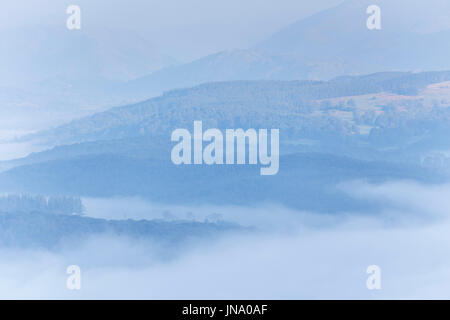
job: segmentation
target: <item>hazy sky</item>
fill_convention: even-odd
[[[297,0],[229,0],[225,1],[211,0],[192,0],[188,1],[174,0],[52,0],[7,0],[0,5],[0,30],[27,26],[32,27],[47,25],[64,28],[67,16],[66,9],[70,4],[80,5],[82,12],[82,26],[85,30],[90,28],[121,29],[130,29],[138,31],[160,50],[180,60],[188,60],[221,50],[236,48],[245,48],[287,25],[316,12],[340,4],[342,0],[301,1]]]

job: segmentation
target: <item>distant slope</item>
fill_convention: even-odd
[[[69,120],[104,110],[110,107],[147,99],[155,95],[148,91],[139,96],[135,91],[130,91],[123,85],[127,80],[146,75],[154,71],[174,64],[172,60],[158,51],[151,42],[130,31],[121,29],[113,30],[106,28],[96,29],[91,27],[83,28],[74,32],[59,24],[55,26],[37,27],[26,27],[14,29],[0,30],[0,105],[0,128],[11,130],[17,129],[33,131],[61,124]]]
[[[0,68],[2,72],[0,76],[0,84],[10,86],[34,83],[43,83],[60,80],[73,85],[82,80],[91,84],[101,80],[106,81],[122,81],[136,78],[173,64],[174,60],[163,54],[155,47],[153,43],[134,32],[122,28],[112,29],[108,27],[97,28],[93,27],[83,28],[74,32],[69,30],[63,26],[49,26],[42,27],[25,27],[0,31],[0,36],[3,40],[0,44]]]
[[[447,58],[450,54],[450,17],[444,13],[450,11],[449,1],[439,0],[422,1],[362,0],[348,0],[339,6],[326,10],[288,26],[255,46],[244,50],[225,51],[211,55],[184,65],[163,69],[129,83],[129,89],[138,92],[160,92],[175,88],[191,86],[205,82],[215,81],[260,80],[330,79],[337,76],[351,74],[357,75],[385,71],[405,71],[446,70],[450,69],[450,62]],[[368,5],[378,4],[382,11],[382,30],[370,31],[366,28],[367,10]]]

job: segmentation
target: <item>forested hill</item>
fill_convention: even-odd
[[[242,81],[209,83],[190,88],[169,91],[161,96],[139,103],[116,108],[71,122],[65,125],[22,138],[26,140],[36,140],[53,145],[88,141],[135,137],[145,135],[157,135],[166,134],[175,128],[192,126],[193,120],[202,120],[209,126],[221,128],[257,127],[269,128],[273,127],[290,129],[302,127],[303,133],[308,132],[321,135],[320,130],[325,126],[329,128],[331,134],[338,132],[352,133],[351,125],[360,125],[356,120],[346,122],[340,117],[332,114],[326,110],[331,105],[320,103],[316,100],[381,93],[385,92],[400,95],[415,95],[428,85],[450,80],[450,72],[405,73],[397,72],[389,72],[362,76],[340,77],[330,81]],[[350,105],[348,112],[358,113],[358,106]]]

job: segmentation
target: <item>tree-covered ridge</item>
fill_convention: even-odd
[[[123,239],[132,239],[157,242],[171,245],[182,244],[204,238],[212,239],[217,238],[228,232],[245,231],[246,229],[234,224],[223,222],[212,223],[206,222],[180,221],[140,220],[112,220],[98,219],[73,215],[60,215],[41,213],[30,214],[26,213],[5,213],[0,215],[0,245],[15,247],[29,247],[54,248],[69,243],[78,244],[82,241],[96,236],[119,237]]]
[[[171,91],[159,97],[135,104],[117,108],[75,121],[51,130],[27,137],[26,139],[38,139],[51,144],[65,144],[78,142],[135,137],[146,135],[166,135],[176,128],[191,127],[194,120],[202,120],[205,126],[221,128],[278,128],[284,130],[283,136],[308,136],[351,135],[360,133],[358,127],[366,124],[368,118],[388,115],[389,118],[404,118],[409,115],[383,110],[376,109],[377,105],[372,105],[370,110],[363,110],[349,99],[348,103],[330,104],[321,100],[384,93],[405,96],[416,96],[429,85],[450,80],[450,72],[407,73],[391,72],[362,76],[342,77],[329,81],[242,81],[209,83],[190,88]],[[336,108],[343,108],[349,114],[336,113]],[[377,123],[383,123],[382,119]]]

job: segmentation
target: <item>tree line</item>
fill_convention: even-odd
[[[85,211],[81,198],[68,196],[54,196],[32,195],[20,194],[22,195],[6,195],[0,196],[0,213],[29,213],[36,212],[69,215],[73,214],[80,215]]]

